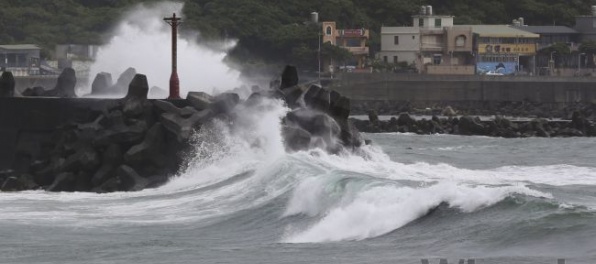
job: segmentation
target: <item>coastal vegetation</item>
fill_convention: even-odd
[[[185,0],[184,16],[185,22],[183,30],[201,31],[199,38],[211,40],[224,39],[238,39],[238,45],[231,53],[230,60],[247,64],[291,63],[303,67],[316,65],[317,39],[318,26],[307,23],[310,13],[317,10],[322,21],[336,21],[339,28],[370,28],[371,38],[368,45],[373,53],[380,49],[379,32],[382,25],[406,26],[411,24],[411,15],[416,14],[420,5],[432,5],[436,13],[454,15],[456,24],[509,24],[513,18],[524,17],[528,25],[558,25],[573,26],[575,16],[589,14],[592,0],[487,0],[483,1],[467,0],[340,0],[318,1],[311,0],[297,1],[273,0]],[[110,30],[126,10],[139,3],[158,2],[137,0],[0,0],[0,44],[29,43],[38,44],[46,49],[44,55],[51,56],[52,47],[56,44],[72,43],[81,44],[102,44]],[[322,55],[341,60],[346,55],[332,47],[323,46]]]

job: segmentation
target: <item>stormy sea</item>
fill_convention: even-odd
[[[512,139],[454,136],[423,136],[404,134],[368,134],[375,143],[358,155],[329,155],[319,150],[285,153],[275,124],[263,121],[255,131],[264,140],[260,147],[250,146],[245,140],[251,137],[213,128],[211,132],[196,135],[205,139],[197,148],[196,157],[187,170],[164,186],[139,192],[109,194],[29,192],[0,193],[0,258],[2,263],[418,263],[422,259],[447,258],[454,263],[460,259],[475,259],[476,263],[556,263],[559,258],[571,263],[594,263],[596,259],[596,177],[594,139]]]
[[[280,102],[270,101],[264,114],[237,113],[245,122],[233,129],[217,123],[203,128],[194,135],[195,148],[188,156],[188,166],[162,187],[142,191],[103,194],[87,193],[53,193],[42,191],[0,193],[0,263],[265,263],[421,263],[422,258],[437,264],[441,258],[457,264],[461,260],[472,260],[476,263],[556,263],[561,260],[571,263],[596,263],[596,138],[535,138],[511,139],[465,136],[393,134],[364,134],[372,143],[357,151],[331,155],[320,149],[286,153],[282,139],[280,119],[287,110]],[[216,85],[223,86],[238,74],[223,66],[224,51],[210,51],[182,41],[180,68],[192,67],[192,56],[201,56],[205,70],[195,66],[196,75],[205,74],[196,81],[196,86],[206,91]],[[118,53],[135,44],[153,45],[150,36],[168,39],[167,31],[152,29],[150,23],[138,23],[148,30],[124,22],[120,29],[129,33],[118,36],[99,53],[104,56],[93,69],[101,72],[118,58],[127,55]],[[180,75],[183,87],[191,87],[192,72]],[[151,62],[134,66],[135,58],[126,58],[123,62],[138,68],[139,72]],[[167,69],[148,74],[149,78],[167,71]],[[149,38],[134,42],[142,34]],[[154,83],[168,82],[166,76]],[[143,60],[153,56],[138,56]],[[138,36],[130,40],[124,36]]]

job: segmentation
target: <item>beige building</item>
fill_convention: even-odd
[[[416,64],[418,58],[418,54],[420,50],[420,34],[419,29],[411,27],[381,27],[381,45],[382,49],[379,53],[379,59],[380,59],[387,63],[392,63],[396,64],[400,62],[406,62],[409,64]]]
[[[350,60],[346,61],[344,65],[340,65],[332,60],[327,61],[323,61],[323,69],[328,69],[332,70],[336,67],[340,67],[347,66],[351,69],[364,69],[366,66],[366,61],[369,55],[369,48],[367,45],[367,41],[370,37],[370,30],[362,28],[363,29],[337,29],[335,22],[322,22],[322,43],[331,43],[331,44],[348,50],[353,56]]]
[[[473,43],[473,36],[471,27],[462,27],[453,25],[453,16],[437,15],[433,14],[431,6],[422,6],[419,15],[413,16],[413,25],[410,27],[382,27],[381,32],[381,50],[378,58],[388,63],[392,63],[396,64],[402,62],[415,65],[419,72],[433,74],[474,74]]]

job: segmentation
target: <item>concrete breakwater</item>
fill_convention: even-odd
[[[357,101],[400,101],[423,102],[517,102],[528,101],[544,103],[589,103],[596,100],[596,80],[588,77],[552,77],[496,76],[449,76],[376,73],[369,74],[359,73],[351,73],[338,75],[331,84],[332,88]]]
[[[149,89],[146,75],[135,74],[128,86],[128,93],[121,99],[76,98],[74,91],[76,79],[72,70],[65,70],[51,91],[41,87],[23,92],[24,97],[16,97],[13,74],[5,72],[0,79],[0,191],[13,191],[43,189],[49,191],[87,191],[98,192],[133,191],[159,186],[184,169],[199,142],[194,142],[193,134],[216,121],[234,130],[236,124],[250,122],[241,118],[251,118],[243,113],[260,117],[273,106],[266,104],[281,101],[291,109],[281,120],[271,120],[281,123],[281,132],[286,151],[293,151],[320,148],[335,153],[354,150],[363,144],[362,138],[349,119],[350,111],[350,100],[336,92],[327,90],[315,85],[308,86],[298,85],[297,70],[287,66],[282,76],[280,86],[254,92],[244,101],[236,93],[224,93],[213,96],[202,92],[190,92],[185,99],[167,100],[147,100]],[[258,137],[249,145],[257,147],[262,143]],[[114,85],[104,85],[103,88],[112,89]]]

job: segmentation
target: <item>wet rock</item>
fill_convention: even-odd
[[[297,126],[291,126],[285,125],[282,129],[282,133],[284,140],[285,146],[288,150],[293,151],[307,150],[310,146],[311,138],[311,134],[307,131]]]
[[[292,109],[294,109],[301,106],[305,106],[303,102],[301,102],[304,89],[302,86],[298,86],[288,87],[283,90],[283,98],[288,106]]]
[[[458,128],[459,126],[459,133],[463,135],[486,135],[486,131],[484,126],[482,124],[479,119],[470,117],[471,116],[464,116],[459,119]]]
[[[456,113],[454,109],[450,106],[446,106],[448,107],[445,107],[441,113],[441,115],[445,116],[449,116],[449,117],[457,115],[456,114]]]
[[[189,117],[198,112],[195,108],[191,107],[188,106],[183,108],[179,108],[170,102],[162,100],[156,100],[155,102],[154,100],[154,105],[163,112],[175,114],[182,117]]]
[[[148,180],[142,177],[131,167],[126,165],[122,165],[116,170],[116,174],[119,180],[120,184],[120,189],[128,191],[138,191],[143,189],[148,184]]]
[[[130,83],[128,87],[128,92],[125,98],[128,99],[137,99],[142,100],[147,99],[147,97],[149,89],[147,78],[145,75],[141,74],[136,74]]]
[[[0,186],[0,191],[4,192],[8,192],[19,191],[25,190],[25,186],[17,177],[13,176],[11,176],[4,180]]]
[[[70,171],[79,171],[77,170],[91,171],[95,169],[100,165],[100,161],[98,153],[94,149],[90,147],[83,147],[75,153],[71,155],[66,159],[64,164],[61,170]]]
[[[120,95],[125,94],[126,89],[130,86],[129,85],[133,80],[137,73],[135,68],[129,67],[131,68],[126,69],[119,77],[116,83],[110,89],[110,93],[115,93],[113,94]]]
[[[47,191],[58,192],[71,192],[75,191],[76,185],[76,178],[74,173],[68,172],[62,172],[56,176],[54,181],[47,189]]]
[[[150,101],[145,99],[133,98],[127,98],[124,102],[123,111],[124,115],[129,118],[138,118],[143,115],[146,117],[150,117],[152,114],[152,105]]]
[[[333,96],[333,92],[331,92],[332,97],[329,111],[330,115],[339,120],[347,120],[350,114],[351,105],[350,100],[346,97],[341,95],[338,97]],[[333,99],[333,98],[337,98],[338,99]]]
[[[91,185],[95,187],[102,185],[104,183],[110,178],[114,176],[114,172],[117,167],[113,165],[109,164],[103,164],[93,175],[91,179]]]
[[[93,82],[92,83],[91,91],[91,95],[106,95],[111,93],[110,88],[112,87],[113,83],[112,77],[110,73],[102,72],[97,74]]]
[[[325,89],[319,89],[318,93],[310,100],[310,106],[314,109],[327,113],[329,112],[330,102],[330,92]]]
[[[304,92],[303,98],[305,105],[309,107],[314,108],[313,105],[315,104],[314,101],[316,101],[316,97],[322,89],[320,86],[316,85],[311,85],[305,93]]]
[[[15,91],[15,80],[13,76],[12,72],[3,72],[0,78],[0,98],[3,97],[14,97]]]
[[[22,93],[23,96],[32,97],[39,96],[43,96],[45,92],[45,90],[43,87],[38,86],[34,87],[25,89]]]
[[[92,190],[93,192],[102,193],[106,193],[120,191],[124,191],[121,187],[120,179],[117,177],[112,177],[114,178],[110,178],[105,182],[99,186],[93,188]]]
[[[300,108],[302,109],[297,109],[288,113],[286,117],[286,123],[290,126],[296,126],[308,132],[312,136],[319,137],[324,145],[318,144],[314,147],[320,147],[324,149],[335,149],[337,146],[336,138],[340,135],[341,128],[333,118],[323,113],[308,109]]]
[[[238,94],[234,93],[224,93],[215,97],[211,108],[216,115],[221,114],[226,114],[231,112],[236,106],[239,103],[240,99]]]
[[[127,145],[132,145],[137,144],[142,141],[144,135],[147,130],[147,123],[143,120],[134,122],[130,125],[126,125],[125,123],[117,123],[111,126],[107,129],[98,135],[98,137],[93,141],[93,145],[98,147],[110,145],[108,144],[113,143],[117,143]]]
[[[51,90],[43,92],[43,96],[50,96],[66,98],[76,98],[75,88],[76,84],[76,74],[73,68],[65,68],[59,76],[57,82],[56,86]]]
[[[297,70],[295,66],[293,66],[287,65],[282,73],[281,79],[281,83],[279,89],[282,90],[287,89],[285,88],[292,87],[298,85],[299,79]]]
[[[397,121],[397,125],[400,126],[405,126],[410,127],[417,122],[407,113],[401,113],[398,118]]]
[[[38,171],[34,172],[33,180],[37,185],[42,186],[46,186],[52,184],[57,174],[61,172],[65,162],[65,159],[60,157],[53,157],[49,164],[42,169]]]
[[[167,130],[176,135],[178,142],[184,142],[188,140],[194,131],[194,130],[198,129],[201,124],[206,122],[214,116],[214,112],[210,109],[206,109],[196,113],[187,118],[185,118],[173,113],[165,113],[160,116],[160,121]]]
[[[145,136],[144,140],[139,144],[134,146],[125,153],[124,159],[127,164],[136,165],[142,165],[150,161],[156,164],[163,163],[164,158],[162,152],[163,154],[165,135],[164,128],[160,123],[156,123],[154,126],[149,129]]]
[[[212,103],[213,103],[214,99],[212,96],[203,92],[189,92],[186,99],[195,109],[199,111],[204,110],[210,108]]]
[[[378,123],[379,121],[378,115],[376,111],[372,110],[368,111],[368,116],[369,122],[374,123]]]
[[[89,172],[84,171],[80,171],[75,177],[75,186],[74,191],[79,192],[87,192],[91,190],[92,188],[91,180],[93,175]]]

